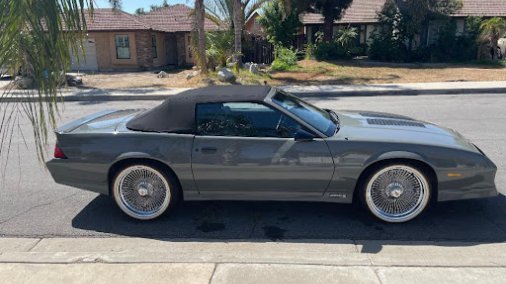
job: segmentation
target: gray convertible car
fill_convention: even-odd
[[[192,90],[170,97],[160,105],[150,110],[131,109],[103,111],[66,124],[56,131],[55,158],[46,162],[55,182],[107,195],[111,195],[121,210],[133,218],[144,220],[156,218],[182,200],[253,200],[314,201],[344,203],[359,202],[373,215],[386,222],[403,222],[411,220],[421,214],[432,202],[497,196],[494,180],[497,168],[481,150],[455,131],[404,116],[366,111],[337,111],[319,108],[281,90],[266,86],[226,86]]]

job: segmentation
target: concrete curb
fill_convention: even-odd
[[[427,89],[419,90],[415,89],[397,90],[389,90],[367,91],[351,91],[329,92],[291,92],[301,97],[318,97],[322,98],[337,97],[357,97],[380,96],[405,96],[428,95],[444,95],[477,94],[497,94],[506,93],[506,88],[492,88],[488,89],[480,88],[475,88],[471,89],[465,88],[467,89]]]
[[[476,283],[477,279],[482,283],[503,283],[506,272],[506,243],[424,242],[392,241],[310,240],[299,239],[275,242],[267,240],[183,240],[113,237],[108,238],[0,238],[0,283],[108,283],[167,283],[169,274],[171,283],[336,283]]]
[[[397,89],[382,87],[381,86],[376,89],[372,89],[357,87],[357,90],[349,90],[351,87],[341,90],[332,91],[328,90],[315,91],[310,89],[300,88],[288,86],[282,86],[281,89],[287,89],[292,93],[300,97],[311,98],[353,97],[390,96],[407,96],[426,95],[489,94],[497,94],[506,93],[506,86],[485,88],[481,87],[477,88],[423,88],[419,89],[413,88],[401,88]],[[141,89],[109,90],[97,91],[88,95],[87,92],[78,92],[66,91],[62,92],[63,101],[68,102],[99,101],[161,101],[172,95],[182,92],[189,89],[180,88],[182,89]],[[31,102],[38,101],[37,96],[26,96],[19,92],[0,99],[0,103],[11,102]],[[124,94],[126,93],[136,93],[134,94]]]
[[[362,266],[470,267],[506,267],[506,243],[432,242],[357,240],[329,240],[301,239],[280,241],[260,240],[201,240],[197,239],[181,240],[125,237],[95,238],[0,238],[0,263],[135,263],[203,263],[258,263],[314,265]]]

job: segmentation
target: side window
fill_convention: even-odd
[[[259,103],[241,102],[232,102],[228,103],[214,103],[198,104],[196,111],[197,135],[218,136],[260,137],[268,137],[293,138],[300,127],[298,123],[289,117],[278,111],[269,107]]]

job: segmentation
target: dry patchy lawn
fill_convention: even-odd
[[[431,67],[401,64],[391,64],[382,66],[378,64],[367,64],[344,62],[338,63],[319,62],[312,60],[299,61],[299,66],[288,72],[277,72],[271,75],[273,80],[277,83],[284,84],[300,84],[304,85],[323,84],[373,84],[396,83],[446,82],[465,81],[506,81],[506,68],[481,65],[450,65],[446,64],[430,65]]]
[[[158,78],[154,72],[129,72],[107,73],[89,74],[83,77],[83,86],[90,88],[107,89],[130,88],[145,88],[149,87],[162,88],[174,88],[193,87],[197,87],[200,85],[196,77],[195,79],[187,80],[185,76],[193,70],[184,70],[182,71],[175,71],[168,73],[168,78]]]
[[[266,82],[271,85],[288,85],[292,84],[303,85],[332,84],[368,84],[401,83],[438,82],[473,81],[506,81],[506,68],[483,65],[461,65],[441,64],[437,65],[395,64],[378,64],[354,62],[320,62],[312,60],[299,61],[298,66],[289,71],[283,72],[262,73],[258,75],[254,75],[247,72],[240,72],[238,82],[244,84],[262,84]],[[185,76],[193,70],[171,71],[168,78],[159,78],[152,72],[110,73],[88,75],[83,78],[85,87],[110,89],[125,88],[160,87],[160,88],[193,87],[203,86],[207,84],[200,76],[187,80]],[[215,73],[210,73],[210,81],[215,84],[219,84]]]

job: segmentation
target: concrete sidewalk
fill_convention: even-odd
[[[362,96],[405,95],[460,94],[506,93],[506,81],[496,81],[494,82],[451,82],[429,83],[384,84],[354,85],[329,85],[307,86],[281,86],[280,88],[298,95],[302,97],[331,97]],[[162,100],[171,95],[179,93],[189,89],[181,88],[166,88],[168,89],[154,88],[116,89],[72,89],[62,90],[62,95],[65,101],[116,101],[139,100]],[[28,97],[25,92],[16,90],[10,95],[1,99],[0,102],[23,101],[31,101],[36,100],[36,97]]]
[[[409,242],[385,241],[312,240],[292,240],[281,242],[262,240],[253,241],[235,240],[220,241],[210,240],[173,240],[137,238],[0,238],[0,283],[136,283],[140,282],[163,283],[394,283],[502,283],[506,276],[506,243]]]

